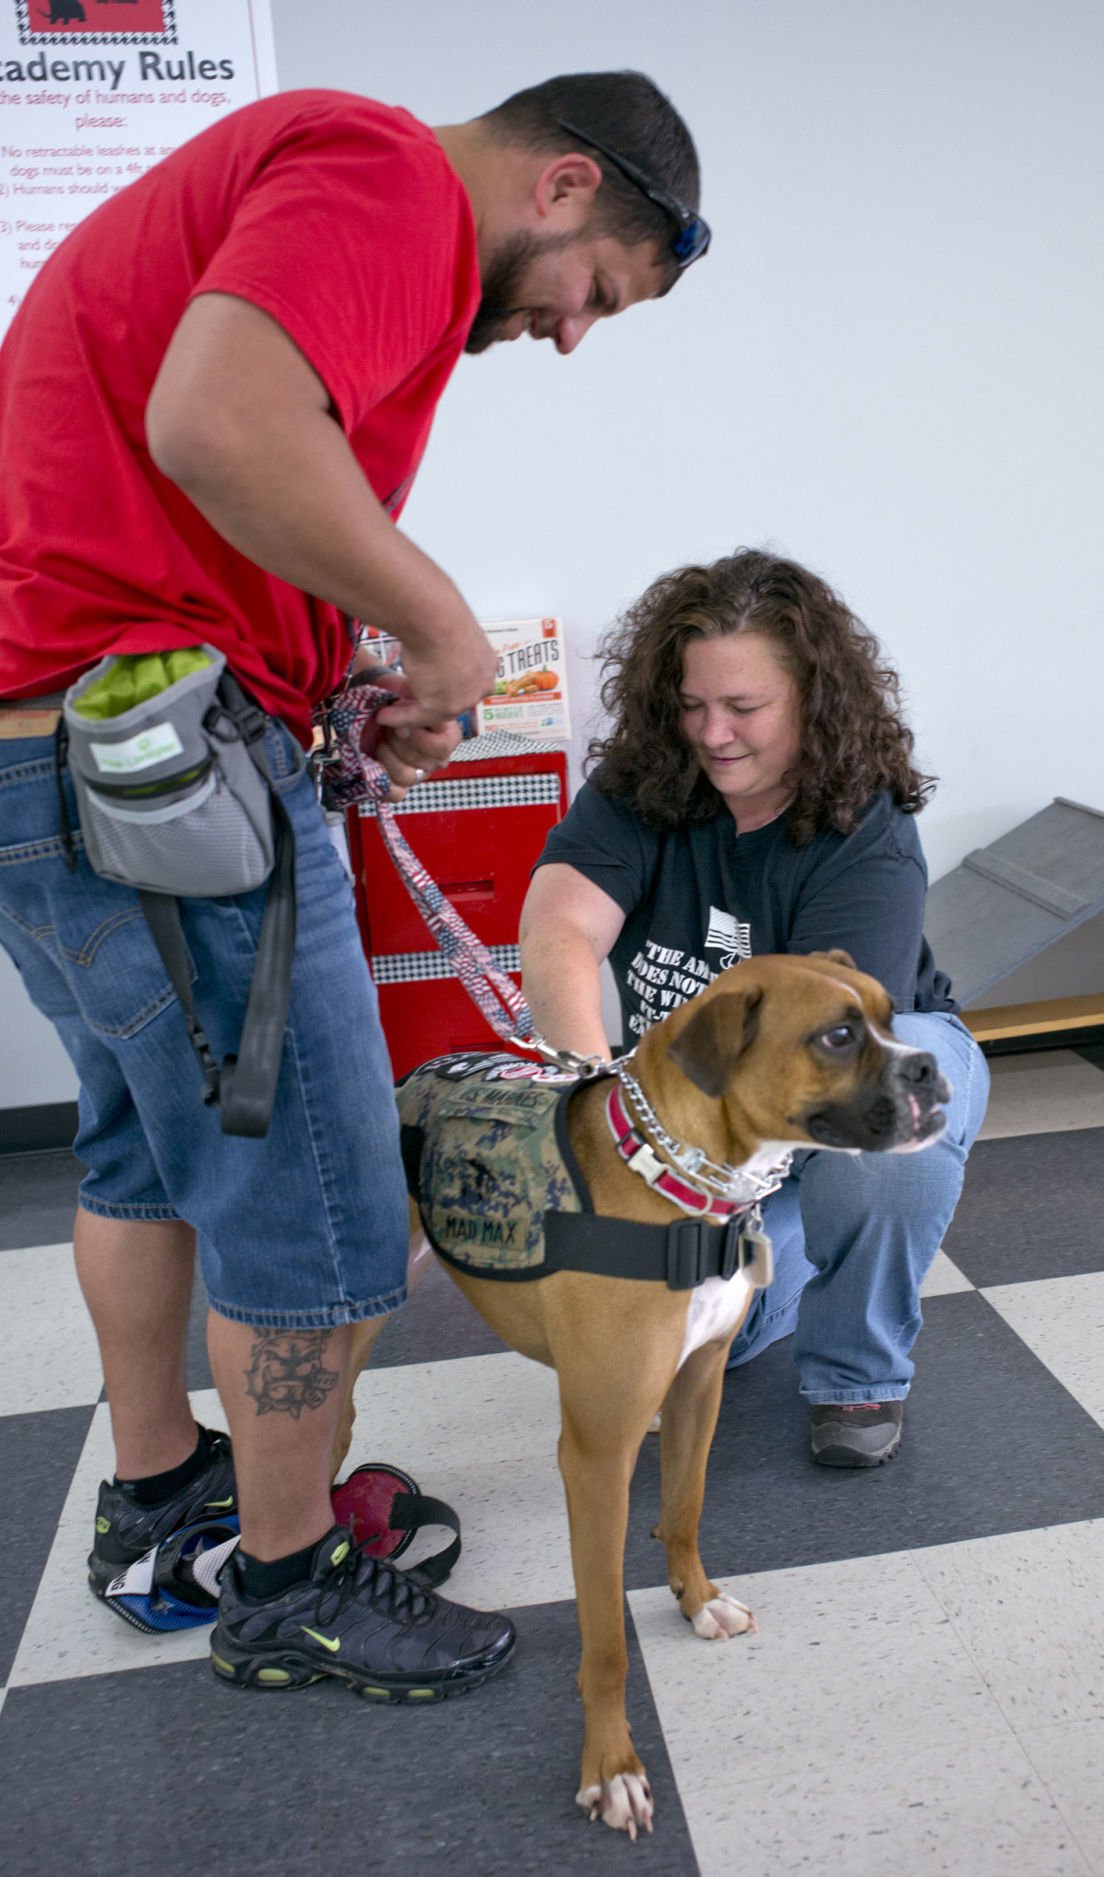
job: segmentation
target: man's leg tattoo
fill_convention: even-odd
[[[315,1409],[322,1406],[339,1381],[340,1370],[325,1367],[327,1347],[333,1332],[329,1330],[260,1332],[251,1352],[251,1366],[245,1372],[246,1392],[255,1402],[257,1415],[273,1412],[289,1413],[297,1421],[304,1408]]]

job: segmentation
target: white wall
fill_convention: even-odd
[[[555,71],[632,65],[652,73],[688,118],[702,157],[714,249],[668,299],[595,330],[572,359],[526,341],[462,363],[448,392],[404,525],[453,575],[483,618],[560,611],[572,636],[575,710],[581,727],[593,697],[591,655],[601,627],[660,570],[747,544],[770,544],[827,574],[885,643],[903,672],[922,760],[943,782],[921,825],[934,878],[1061,794],[1104,808],[1104,644],[1099,553],[1104,305],[1102,225],[1104,11],[1097,0],[689,0],[605,0],[579,15],[479,0],[430,0],[398,9],[375,0],[272,0],[280,85],[343,85],[409,107],[431,124],[458,120]],[[37,1020],[19,1015],[14,1047],[0,1064],[0,1105],[27,1100],[24,1066],[39,1046]]]

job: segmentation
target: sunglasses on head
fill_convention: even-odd
[[[688,209],[637,165],[567,120],[558,120],[559,128],[600,153],[622,173],[646,198],[660,207],[677,226],[670,242],[670,250],[681,272],[706,253],[711,241],[711,229],[701,215]]]

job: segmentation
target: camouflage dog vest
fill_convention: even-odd
[[[538,1279],[563,1270],[666,1283],[672,1290],[688,1290],[714,1275],[727,1279],[741,1271],[755,1287],[770,1282],[769,1246],[750,1207],[721,1225],[681,1216],[661,1225],[596,1215],[586,1183],[571,1150],[566,1127],[568,1104],[581,1083],[561,1070],[502,1053],[442,1056],[414,1071],[398,1086],[402,1150],[408,1189],[419,1208],[429,1243],[448,1261],[479,1276],[509,1281]]]
[[[476,1273],[501,1278],[534,1278],[545,1274],[545,1214],[592,1212],[589,1194],[566,1137],[566,1108],[579,1082],[562,1071],[502,1053],[453,1055],[437,1059],[414,1071],[397,1087],[403,1154],[409,1192],[417,1200],[430,1244],[445,1258]]]

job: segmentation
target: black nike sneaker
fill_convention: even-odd
[[[150,1507],[137,1504],[128,1487],[102,1482],[99,1491],[93,1548],[88,1558],[89,1582],[93,1593],[102,1600],[111,1581],[148,1551],[181,1528],[200,1521],[225,1519],[237,1511],[237,1496],[230,1439],[225,1433],[201,1429],[208,1442],[207,1465],[190,1483],[161,1504]]]
[[[244,1688],[287,1689],[303,1687],[327,1676],[344,1680],[357,1694],[381,1702],[431,1703],[476,1687],[504,1666],[514,1647],[517,1632],[507,1616],[473,1610],[416,1588],[400,1569],[367,1555],[348,1530],[336,1525],[316,1546],[309,1578],[272,1598],[254,1601],[243,1593],[238,1557],[231,1558],[222,1575],[218,1623],[211,1641],[211,1663],[215,1674]]]

